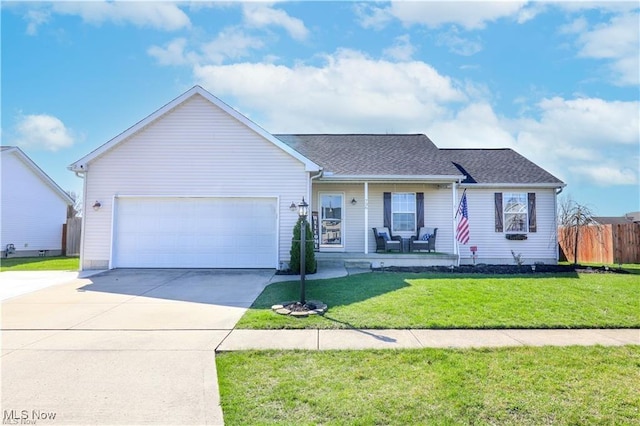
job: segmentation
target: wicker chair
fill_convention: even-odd
[[[411,237],[410,242],[410,251],[412,252],[425,250],[430,252],[433,251],[435,252],[436,237],[438,228],[433,228],[419,227],[417,235]]]
[[[376,242],[376,252],[383,251],[389,251],[393,250],[402,251],[402,241],[401,237],[397,236],[393,236],[390,231],[388,227],[382,227],[380,228],[373,228],[372,227]]]

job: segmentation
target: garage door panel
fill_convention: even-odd
[[[277,256],[277,212],[276,198],[121,198],[117,202],[114,234],[113,267],[192,267],[221,268],[275,268]]]

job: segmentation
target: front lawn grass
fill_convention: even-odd
[[[58,257],[26,257],[22,258],[18,257],[14,258],[0,258],[0,271],[43,271],[50,270],[77,271],[79,268],[79,257],[68,257],[60,256]]]
[[[325,315],[306,318],[294,318],[273,313],[270,308],[273,304],[297,299],[299,292],[299,281],[276,283],[267,287],[237,324],[237,328],[270,329],[293,328],[317,328],[324,329],[343,328],[398,329],[417,328],[629,328],[640,327],[640,281],[636,275],[620,274],[535,274],[504,276],[495,275],[421,274],[377,272],[335,279],[307,281],[307,300],[323,300],[330,308]]]
[[[610,347],[529,347],[455,350],[433,349],[366,351],[254,351],[219,353],[216,357],[223,413],[226,424],[329,424],[396,425],[419,424],[447,425],[468,424],[530,425],[549,424],[565,425],[590,424],[637,424],[640,417],[640,346]]]

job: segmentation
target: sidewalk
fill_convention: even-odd
[[[283,350],[302,349],[306,350],[357,349],[386,349],[431,348],[455,348],[533,346],[583,346],[600,345],[607,346],[640,345],[640,329],[552,329],[548,330],[536,329],[470,330],[363,330],[356,329],[336,330],[255,330],[235,329],[217,346],[216,351],[258,350],[279,349]]]

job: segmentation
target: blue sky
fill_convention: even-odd
[[[2,2],[2,145],[18,145],[63,188],[81,193],[82,182],[65,167],[104,143],[198,83],[272,133],[425,133],[440,147],[510,147],[567,182],[564,193],[602,215],[617,215],[640,210],[639,172],[640,164],[640,23],[638,2],[320,2],[13,2]]]

